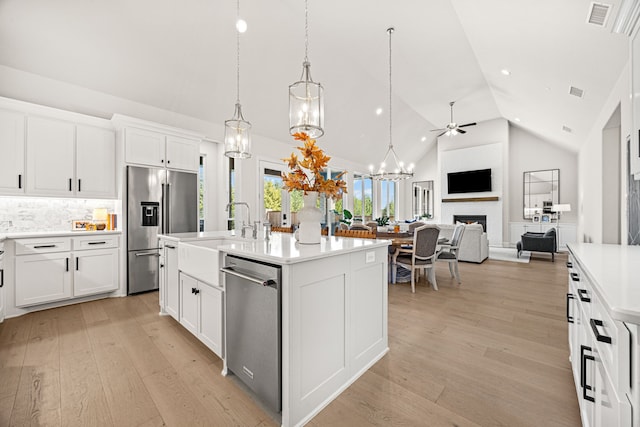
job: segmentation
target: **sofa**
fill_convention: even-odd
[[[459,260],[468,262],[481,263],[489,257],[489,244],[487,234],[484,230],[481,224],[466,224],[461,243],[460,242]],[[455,226],[454,224],[436,224],[440,229],[440,237],[446,237],[448,240],[452,237]]]

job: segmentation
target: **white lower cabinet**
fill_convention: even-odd
[[[178,256],[177,247],[174,242],[162,242],[164,262],[161,273],[161,285],[160,287],[163,312],[172,316],[175,320],[180,321],[179,316],[179,304],[180,298],[178,262]],[[164,288],[162,285],[164,282]]]
[[[223,314],[222,289],[199,281],[183,273],[180,273],[180,323],[220,357],[222,357],[222,324]]]
[[[75,297],[102,293],[112,291],[118,289],[118,249],[105,249],[101,250],[88,250],[75,252],[74,256],[73,295]]]
[[[72,292],[71,287],[72,273],[70,269],[70,253],[66,252],[51,253],[17,256],[15,262],[16,306],[21,307],[67,299],[71,298]]]
[[[74,298],[116,291],[119,287],[119,236],[114,234],[97,234],[74,237],[58,237],[15,239],[15,307],[26,307]]]

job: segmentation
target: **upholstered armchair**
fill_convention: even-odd
[[[523,250],[539,252],[549,252],[552,256],[552,261],[554,261],[554,256],[557,251],[557,241],[555,228],[551,228],[546,233],[527,232],[521,236],[521,241],[517,243],[517,256],[519,257]]]

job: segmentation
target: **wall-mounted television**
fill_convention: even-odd
[[[488,192],[492,191],[491,176],[491,169],[480,169],[482,170],[477,170],[449,173],[447,174],[448,188],[448,193],[451,194],[467,193],[484,192]]]

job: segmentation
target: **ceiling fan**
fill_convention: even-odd
[[[448,136],[454,136],[458,134],[458,133],[465,134],[467,131],[460,128],[471,126],[475,126],[476,124],[475,122],[459,125],[453,121],[453,107],[455,102],[453,101],[449,103],[451,111],[451,118],[450,123],[445,126],[444,128],[431,130],[436,131],[442,132],[436,136],[439,137],[446,134]]]

